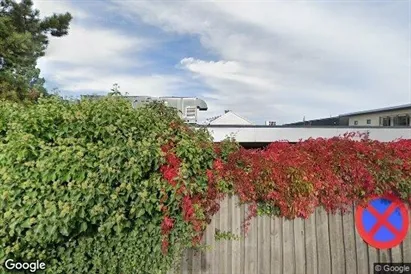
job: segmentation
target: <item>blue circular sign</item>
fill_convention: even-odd
[[[383,196],[385,197],[376,198],[369,202],[366,207],[357,206],[356,215],[356,228],[363,240],[373,247],[381,249],[387,249],[392,248],[400,244],[405,238],[408,232],[409,224],[409,214],[406,205],[397,198],[393,196]]]

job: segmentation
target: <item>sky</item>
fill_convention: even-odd
[[[262,124],[265,120],[275,121],[280,124],[334,116],[345,113],[411,103],[411,0],[365,1],[292,1],[259,0],[215,1],[96,0],[92,1],[34,0],[35,7],[39,9],[41,16],[48,16],[54,13],[70,12],[74,17],[67,36],[60,38],[51,38],[46,54],[37,62],[49,90],[58,89],[62,95],[72,97],[84,94],[106,94],[116,82],[120,87],[120,91],[132,95],[197,97],[207,101],[208,111],[200,113],[200,120],[222,114],[226,110],[230,110],[257,124]]]

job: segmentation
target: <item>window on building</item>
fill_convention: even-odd
[[[390,126],[390,117],[380,117],[380,126]]]
[[[400,115],[402,116],[398,116],[394,117],[394,126],[408,126],[410,121],[410,117],[407,115]]]
[[[367,119],[366,123],[368,124],[366,125],[370,125],[371,123],[371,119]]]
[[[354,121],[354,125],[358,125],[358,121],[356,121],[358,120]]]

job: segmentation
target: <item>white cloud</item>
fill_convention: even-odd
[[[172,6],[166,1],[115,1],[122,12],[132,18],[140,18],[146,22],[173,33],[180,34],[197,35],[205,48],[221,57],[218,61],[199,60],[194,56],[186,56],[179,65],[204,82],[213,91],[202,94],[209,99],[210,111],[231,109],[253,120],[259,120],[268,118],[284,122],[300,119],[305,115],[307,119],[339,114],[346,112],[402,103],[410,101],[410,30],[408,25],[403,23],[409,21],[408,3],[394,1],[383,3],[304,1],[261,1],[257,2],[243,1],[216,1],[210,2],[174,1]]]
[[[70,28],[69,35],[56,38],[51,38],[46,55],[41,62],[59,62],[72,65],[83,66],[104,67],[115,66],[117,69],[120,65],[124,67],[138,65],[136,58],[130,58],[128,54],[140,52],[149,45],[149,41],[129,36],[117,31],[94,27],[87,27],[77,24],[73,24]]]
[[[74,81],[68,78],[59,79],[59,89],[64,91],[77,92],[81,91],[89,93],[99,93],[103,91],[108,92],[114,83],[118,83],[120,91],[124,94],[127,93],[130,95],[138,95],[161,96],[167,95],[171,92],[175,92],[182,84],[181,80],[177,77],[160,75],[144,76],[134,76],[127,74],[121,74],[109,73],[105,74],[100,72],[98,77],[88,77]]]
[[[201,60],[197,60],[191,57],[182,59],[180,63],[181,63],[182,67],[188,69],[188,70],[197,74],[202,77],[210,77],[235,82],[239,82],[243,84],[250,85],[257,89],[259,88],[270,89],[274,87],[273,83],[271,81],[258,77],[250,76],[247,71],[247,69],[237,62],[233,61],[228,61],[208,62]]]
[[[38,60],[38,65],[42,72],[42,76],[46,78],[49,82],[57,82],[59,89],[70,92],[74,92],[80,90],[92,92],[97,91],[108,91],[113,83],[118,83],[127,90],[139,90],[147,92],[149,87],[156,88],[156,91],[161,92],[168,81],[167,79],[152,77],[134,77],[121,71],[140,67],[144,65],[144,62],[139,61],[139,53],[149,45],[149,41],[142,39],[128,36],[116,31],[107,29],[99,28],[84,27],[78,24],[72,24],[69,35],[62,37],[50,39],[50,43],[45,56]]]
[[[47,16],[55,12],[60,13],[69,11],[75,19],[71,24],[68,35],[56,38],[50,36],[50,42],[45,56],[39,59],[38,66],[42,72],[42,76],[46,78],[47,82],[57,83],[57,88],[69,96],[71,94],[108,92],[114,83],[118,83],[122,92],[127,92],[131,95],[151,95],[156,96],[167,95],[171,92],[176,92],[181,84],[181,80],[175,76],[159,75],[155,74],[146,76],[139,75],[131,71],[141,68],[148,63],[140,59],[141,53],[154,44],[151,40],[118,30],[96,25],[92,26],[83,20],[91,19],[87,12],[76,7],[71,3],[63,1],[36,1],[35,6],[40,10],[42,15]]]
[[[33,3],[34,8],[40,10],[40,15],[41,17],[45,17],[53,15],[55,13],[59,14],[61,13],[63,14],[67,12],[71,13],[71,14],[74,18],[74,20],[88,18],[88,14],[82,10],[72,5],[73,4],[68,1],[64,0],[55,1],[45,0],[34,0]]]

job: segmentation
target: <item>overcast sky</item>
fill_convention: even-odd
[[[75,96],[94,93],[106,94],[114,83],[119,83],[120,91],[135,95],[168,96],[190,96],[202,98],[208,103],[209,110],[201,115],[202,119],[220,114],[229,109],[256,123],[272,120],[280,124],[290,122],[327,117],[344,113],[395,105],[411,103],[411,52],[410,1],[391,0],[387,1],[250,1],[155,1],[151,0],[109,1],[79,1],[33,0],[43,16],[58,12],[70,12],[74,17],[68,37],[51,39],[47,54],[38,63],[49,89],[58,88],[64,95]]]

